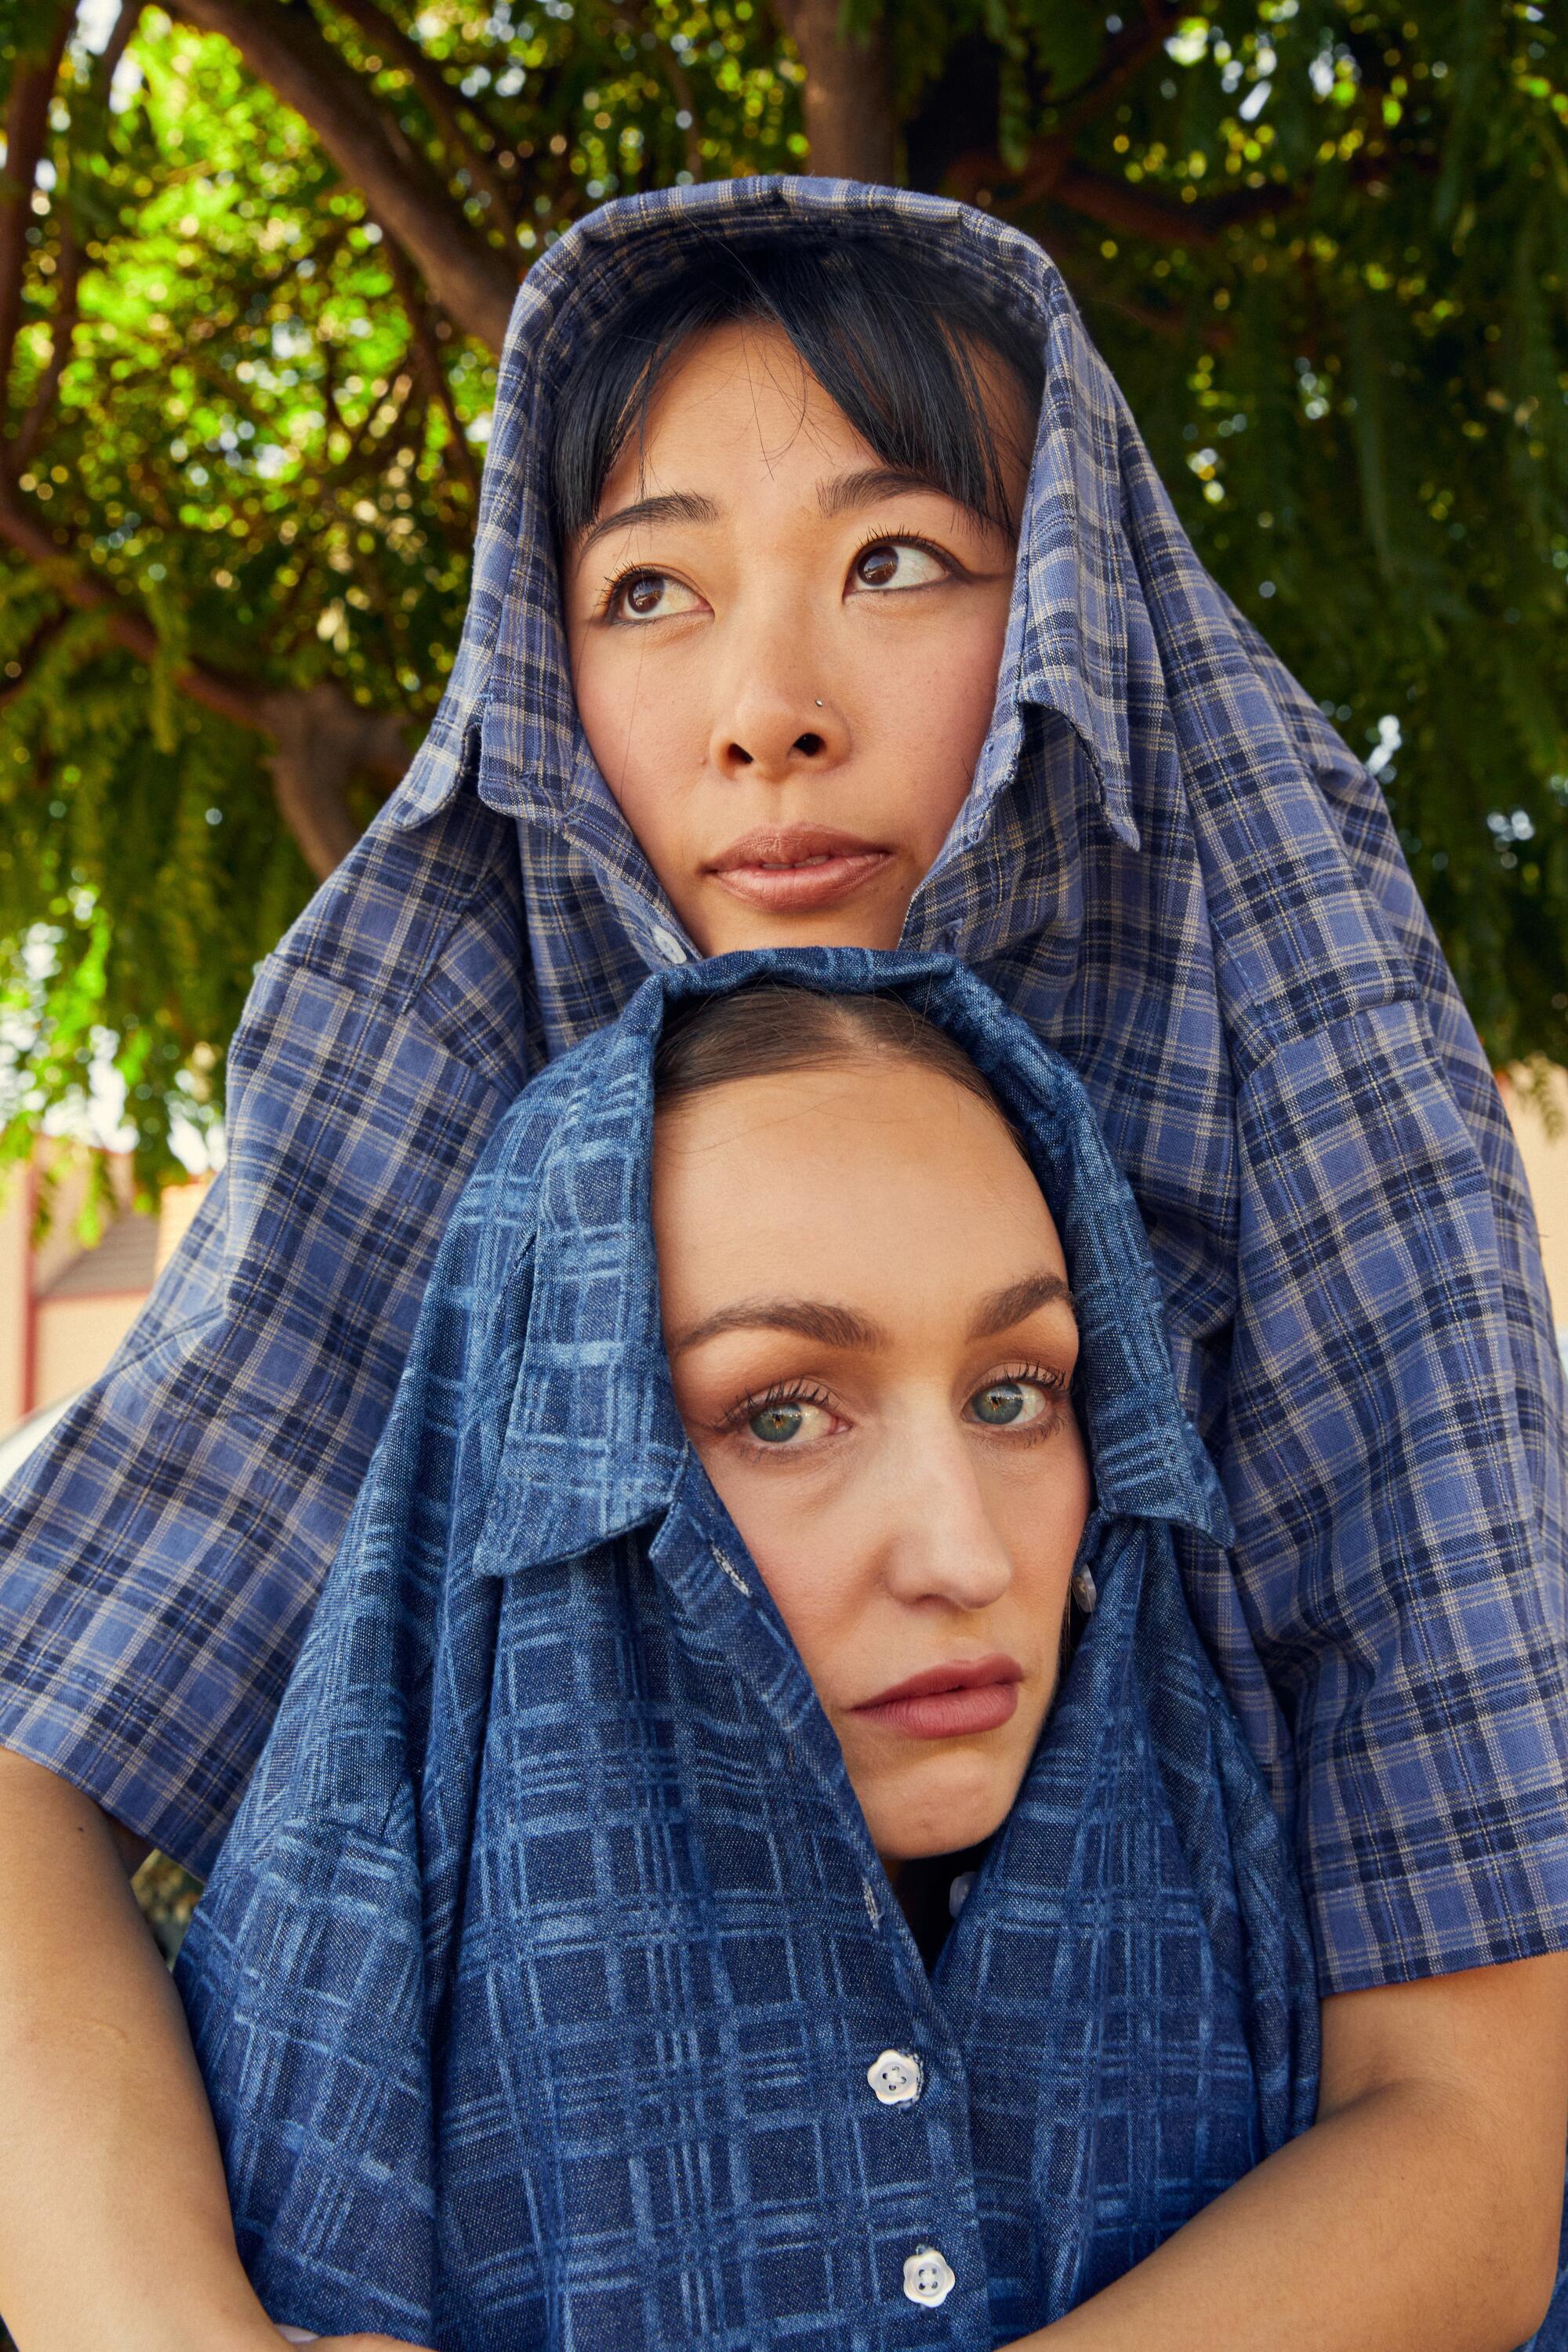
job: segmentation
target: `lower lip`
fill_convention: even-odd
[[[1017,1705],[1017,1685],[1007,1681],[895,1699],[855,1710],[860,1718],[916,1738],[932,1739],[981,1734],[998,1728],[1013,1717]]]
[[[872,851],[835,856],[819,863],[786,867],[740,866],[711,872],[711,879],[732,897],[747,904],[772,912],[811,910],[847,897],[891,864],[889,852]]]

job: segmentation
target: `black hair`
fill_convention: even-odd
[[[738,320],[765,322],[784,332],[805,366],[881,461],[936,482],[955,501],[1006,530],[1013,529],[1004,467],[973,355],[977,345],[1008,368],[1024,397],[1032,426],[1043,394],[1045,369],[1037,340],[998,303],[990,304],[970,280],[889,239],[858,235],[837,238],[775,236],[763,242],[695,240],[679,273],[622,309],[584,351],[559,396],[551,462],[551,503],[557,544],[563,547],[595,518],[609,473],[633,434],[645,430],[649,402],[672,357],[693,334]]]
[[[784,1075],[859,1062],[898,1060],[934,1071],[982,1100],[998,1118],[1021,1151],[1025,1149],[1017,1129],[983,1075],[957,1042],[900,998],[879,993],[834,995],[763,979],[724,996],[689,1000],[670,1008],[654,1061],[655,1103],[661,1109],[710,1089],[750,1078]]]

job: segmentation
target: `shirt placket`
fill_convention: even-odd
[[[783,1857],[792,1895],[787,1932],[797,1946],[815,1936],[842,1961],[835,1996],[811,2024],[826,2077],[838,2084],[847,2142],[857,2156],[857,2175],[841,2185],[844,2200],[861,2192],[880,2352],[920,2352],[926,2347],[989,2352],[993,2342],[986,2270],[971,2149],[967,2081],[962,2056],[853,1796],[837,1738],[734,1530],[678,1499],[649,1552],[654,1565],[689,1615],[713,1638],[778,1730],[800,1789],[804,1831],[816,1830],[843,1869],[824,1916],[820,1886],[805,1885],[798,1853]]]

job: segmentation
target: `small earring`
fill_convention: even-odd
[[[819,709],[824,708],[824,703],[820,697],[816,699],[816,707]]]

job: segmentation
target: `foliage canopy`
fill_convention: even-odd
[[[171,1174],[170,1120],[217,1116],[224,1050],[257,961],[384,793],[438,696],[458,630],[496,343],[516,276],[563,226],[606,195],[678,179],[816,165],[962,194],[1034,231],[1061,262],[1210,566],[1381,773],[1419,882],[1493,1057],[1568,1056],[1568,79],[1548,9],[1516,0],[1119,0],[1122,16],[1058,0],[180,0],[180,11],[98,0],[5,0],[0,42],[7,167],[0,195],[0,1047],[5,1149],[17,1151],[107,1053],[123,1076],[143,1179]]]

